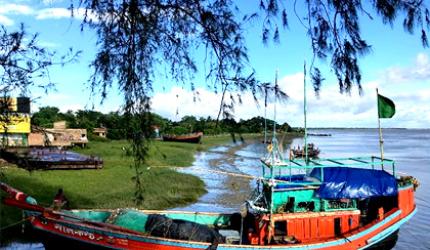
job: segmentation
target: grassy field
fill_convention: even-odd
[[[134,183],[132,179],[135,170],[131,167],[133,159],[125,154],[122,147],[127,147],[127,141],[109,141],[105,142],[90,142],[87,148],[75,150],[83,154],[100,156],[104,161],[104,169],[96,170],[79,170],[29,171],[12,166],[1,169],[3,181],[29,194],[37,199],[40,204],[50,205],[55,194],[59,188],[63,188],[72,208],[104,208],[135,207],[134,199]],[[151,209],[163,209],[185,205],[195,201],[206,192],[203,182],[197,177],[177,172],[169,168],[169,166],[182,167],[190,166],[194,160],[195,152],[206,150],[211,147],[231,142],[231,137],[227,135],[213,137],[205,136],[201,144],[195,144],[155,141],[151,144],[148,162],[149,168],[144,168],[143,181],[145,188],[144,201],[140,208]],[[19,210],[6,207],[2,204],[0,208],[2,226],[22,219]],[[246,135],[245,140],[255,139],[258,135]]]

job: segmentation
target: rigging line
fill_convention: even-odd
[[[267,179],[263,177],[249,175],[245,174],[234,173],[230,172],[217,170],[203,169],[196,169],[192,171],[199,172],[201,172],[205,173],[209,172],[219,174],[230,175],[230,176],[246,178],[247,179],[263,180]],[[277,183],[283,183],[290,184],[294,182],[283,180],[273,179],[272,182]],[[178,169],[184,169],[184,167],[164,166],[159,166],[173,169],[177,170]],[[306,185],[309,186],[313,186],[311,185]]]
[[[250,175],[244,174],[234,173],[225,171],[215,170],[205,169],[197,167],[198,168],[192,171],[205,172],[209,172],[222,174],[234,176],[238,177],[242,177],[250,179],[263,179],[265,178]],[[187,169],[183,167],[171,166],[156,166],[153,168],[170,168],[176,170],[183,169]],[[148,167],[149,170],[152,167]]]
[[[238,177],[241,177],[249,179],[262,179],[264,178],[245,174],[234,173],[225,171],[216,170],[202,169],[201,169],[195,169],[195,171],[202,172],[208,172],[227,175]],[[183,169],[185,168],[177,167],[172,167],[170,168],[179,169]],[[168,167],[167,165],[166,167]]]
[[[30,217],[28,217],[26,218],[21,220],[17,222],[11,224],[4,227],[0,228],[0,231],[3,231],[4,230],[20,224],[24,222],[25,222],[25,221],[30,219]]]

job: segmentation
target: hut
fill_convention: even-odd
[[[98,127],[100,128],[94,128],[93,133],[94,134],[100,137],[105,138],[107,137],[107,128],[103,127]]]
[[[29,146],[46,146],[67,147],[71,147],[76,146],[85,147],[88,142],[87,133],[87,129],[71,129],[65,128],[65,123],[60,122],[54,124],[54,128],[44,128],[32,126],[32,132],[29,136]]]

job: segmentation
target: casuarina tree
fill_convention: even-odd
[[[430,26],[429,12],[423,0],[311,0],[295,1],[269,0],[247,1],[247,4],[255,4],[255,11],[238,17],[238,8],[235,1],[229,0],[72,0],[72,14],[78,8],[85,8],[86,14],[81,28],[90,27],[98,33],[98,50],[92,64],[94,72],[90,80],[93,90],[105,97],[110,88],[117,84],[124,98],[124,112],[131,117],[140,116],[139,122],[131,118],[127,129],[133,144],[136,172],[137,201],[143,201],[143,188],[139,175],[148,149],[147,138],[150,138],[150,100],[157,68],[167,67],[169,77],[179,82],[188,82],[196,72],[198,63],[206,66],[208,86],[216,92],[223,93],[219,112],[226,118],[230,118],[234,109],[234,105],[241,102],[240,95],[232,94],[250,91],[256,99],[260,93],[267,93],[268,85],[260,82],[255,78],[254,69],[249,65],[244,33],[244,23],[254,20],[261,20],[263,42],[266,43],[270,40],[279,41],[281,32],[288,28],[290,18],[297,18],[307,33],[314,56],[309,65],[314,87],[318,92],[324,77],[314,63],[317,58],[328,60],[338,81],[340,92],[349,92],[354,85],[361,89],[360,57],[368,53],[371,47],[361,35],[360,18],[381,19],[384,24],[391,25],[397,18],[402,18],[405,27],[408,32],[420,31],[420,37],[424,46],[428,46],[427,33]],[[204,57],[197,56],[196,50],[203,51]],[[194,91],[194,84],[189,85]],[[274,88],[274,93],[281,93]]]

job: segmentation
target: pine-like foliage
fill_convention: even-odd
[[[361,92],[361,74],[359,64],[359,57],[371,52],[371,46],[362,36],[360,22],[360,18],[368,18],[373,20],[375,16],[379,17],[384,24],[392,25],[397,18],[403,18],[403,26],[407,32],[413,33],[418,29],[423,47],[428,47],[427,33],[430,29],[430,14],[425,1],[419,0],[371,0],[367,1],[353,0],[296,0],[292,1],[270,0],[260,0],[260,9],[265,13],[265,21],[263,25],[263,41],[267,42],[272,35],[275,41],[279,41],[279,26],[287,27],[288,21],[287,16],[295,15],[307,32],[313,52],[316,58],[330,60],[331,67],[338,80],[340,92],[349,92],[355,84]],[[321,73],[318,69],[311,69],[313,83],[316,91],[320,89],[323,79]],[[278,17],[283,21],[281,26],[277,21]],[[315,65],[312,61],[311,68]]]
[[[428,46],[427,33],[430,23],[429,13],[422,0],[370,0],[364,3],[358,0],[296,0],[292,1],[270,0],[247,1],[248,4],[255,4],[256,12],[238,17],[240,11],[232,0],[72,0],[72,12],[78,8],[87,9],[82,28],[89,26],[98,32],[98,50],[92,65],[94,73],[90,81],[93,91],[105,97],[112,86],[117,83],[124,98],[124,112],[131,117],[141,116],[140,122],[130,119],[127,136],[132,139],[136,173],[137,202],[141,202],[143,198],[143,186],[139,178],[148,148],[148,141],[150,130],[150,98],[157,69],[167,67],[170,80],[187,83],[198,69],[197,65],[203,64],[207,74],[207,85],[217,92],[223,93],[218,117],[231,118],[236,104],[241,102],[241,96],[232,93],[250,91],[256,97],[267,96],[268,90],[279,97],[288,97],[276,86],[272,87],[257,80],[253,70],[248,64],[247,49],[245,45],[243,23],[260,18],[262,22],[262,40],[279,42],[282,34],[280,28],[287,28],[291,16],[295,16],[307,31],[314,56],[310,68],[314,87],[318,91],[324,79],[319,69],[313,66],[316,58],[328,59],[337,78],[341,92],[349,92],[355,84],[361,91],[361,76],[359,64],[359,57],[369,52],[371,47],[361,35],[360,16],[372,17],[371,12],[380,17],[384,23],[391,24],[398,16],[403,16],[405,29],[410,32],[420,28],[423,45]],[[202,53],[205,58],[201,61],[195,61]],[[190,88],[194,90],[194,85],[190,84]]]

